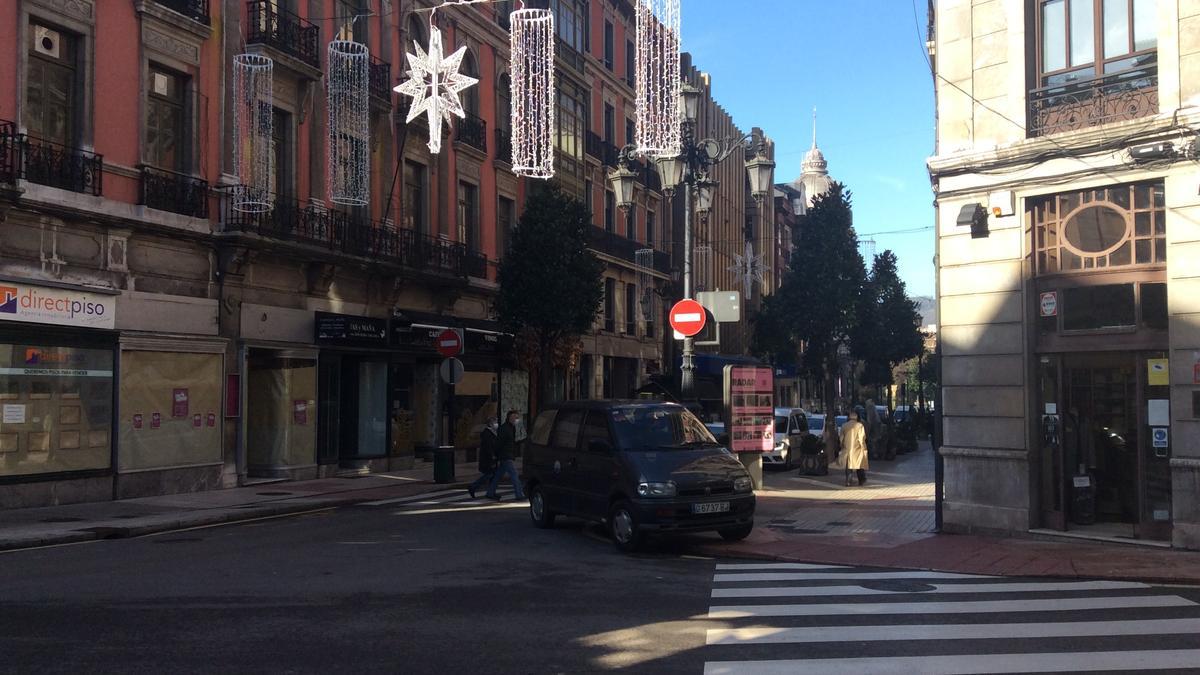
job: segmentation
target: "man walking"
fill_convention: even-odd
[[[511,409],[507,414],[505,424],[500,427],[498,434],[498,441],[496,451],[496,463],[497,467],[493,474],[487,495],[491,499],[498,501],[501,500],[496,491],[502,477],[507,476],[514,486],[514,495],[516,500],[523,500],[525,497],[513,459],[515,454],[517,425],[520,420],[520,412]]]
[[[859,419],[858,413],[852,409],[848,413],[848,418],[841,430],[841,448],[845,463],[846,479],[846,484],[850,485],[849,473],[855,470],[859,486],[865,484],[866,480],[865,470],[869,468],[866,429]]]
[[[489,417],[480,436],[480,444],[478,462],[478,468],[480,475],[467,489],[471,498],[476,498],[476,491],[486,483],[490,484],[496,470],[496,452],[498,444],[498,425],[496,417]]]

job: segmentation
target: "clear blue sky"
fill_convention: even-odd
[[[919,232],[876,236],[877,250],[895,250],[910,295],[934,295],[934,264],[933,197],[924,163],[933,152],[934,128],[932,81],[923,53],[927,2],[916,0],[920,38],[915,24],[913,0],[682,0],[683,49],[693,54],[696,67],[712,75],[715,96],[744,131],[758,125],[776,141],[776,182],[789,182],[799,175],[801,160],[811,145],[811,110],[818,109],[818,144],[828,161],[831,177],[846,184],[853,194],[855,226],[859,235],[922,227],[931,228]]]

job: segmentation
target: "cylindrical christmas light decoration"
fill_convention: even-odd
[[[680,0],[636,0],[636,145],[639,153],[653,157],[674,157],[680,153],[682,140],[680,91],[681,87],[680,44]]]
[[[327,162],[329,198],[334,203],[351,206],[365,206],[368,202],[369,180],[369,52],[366,45],[347,40],[335,40],[329,43],[328,52],[327,107],[328,143]]]
[[[255,54],[239,54],[234,57],[233,80],[233,169],[239,180],[239,185],[233,192],[233,208],[238,211],[257,213],[270,211],[274,153],[271,147],[273,131],[273,62],[270,58]]]
[[[512,152],[512,171],[518,175],[546,179],[554,176],[554,145],[557,128],[555,101],[555,72],[554,57],[555,37],[554,18],[551,10],[537,9],[522,9],[512,13],[510,39],[512,104],[511,108]]]

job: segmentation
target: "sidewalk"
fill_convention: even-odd
[[[716,556],[800,562],[907,568],[992,575],[1069,577],[1200,584],[1200,553],[1124,544],[1107,544],[1064,539],[935,534],[933,454],[927,442],[918,451],[890,461],[872,460],[867,485],[846,487],[843,473],[834,469],[828,477],[800,477],[794,472],[765,474],[765,489],[759,492],[755,532],[739,543],[708,542],[700,546],[703,552]]]
[[[401,498],[432,491],[464,487],[478,475],[475,462],[457,464],[455,468],[456,483],[437,484],[433,480],[433,463],[419,461],[415,469],[386,473],[291,482],[273,482],[237,488],[115,501],[34,508],[0,510],[0,551],[39,546],[138,536],[164,531],[298,513],[382,499]]]

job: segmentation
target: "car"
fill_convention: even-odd
[[[721,421],[717,421],[713,422],[706,422],[705,426],[717,441],[724,446],[728,446],[728,436],[727,438],[725,423]]]
[[[893,414],[893,420],[897,423],[902,423],[910,418],[913,410],[909,405],[897,405]]]
[[[802,408],[775,408],[775,420],[774,445],[772,451],[763,453],[762,458],[764,467],[770,466],[781,467],[785,469],[791,469],[795,460],[791,447],[794,437],[808,433],[807,414]]]
[[[751,477],[739,459],[718,443],[703,423],[681,405],[654,401],[593,400],[560,403],[538,413],[526,443],[522,479],[529,502],[531,523],[540,528],[552,528],[557,515],[576,517],[604,524],[617,547],[625,552],[639,549],[649,535],[714,531],[730,542],[746,538],[753,528],[756,503]]]

